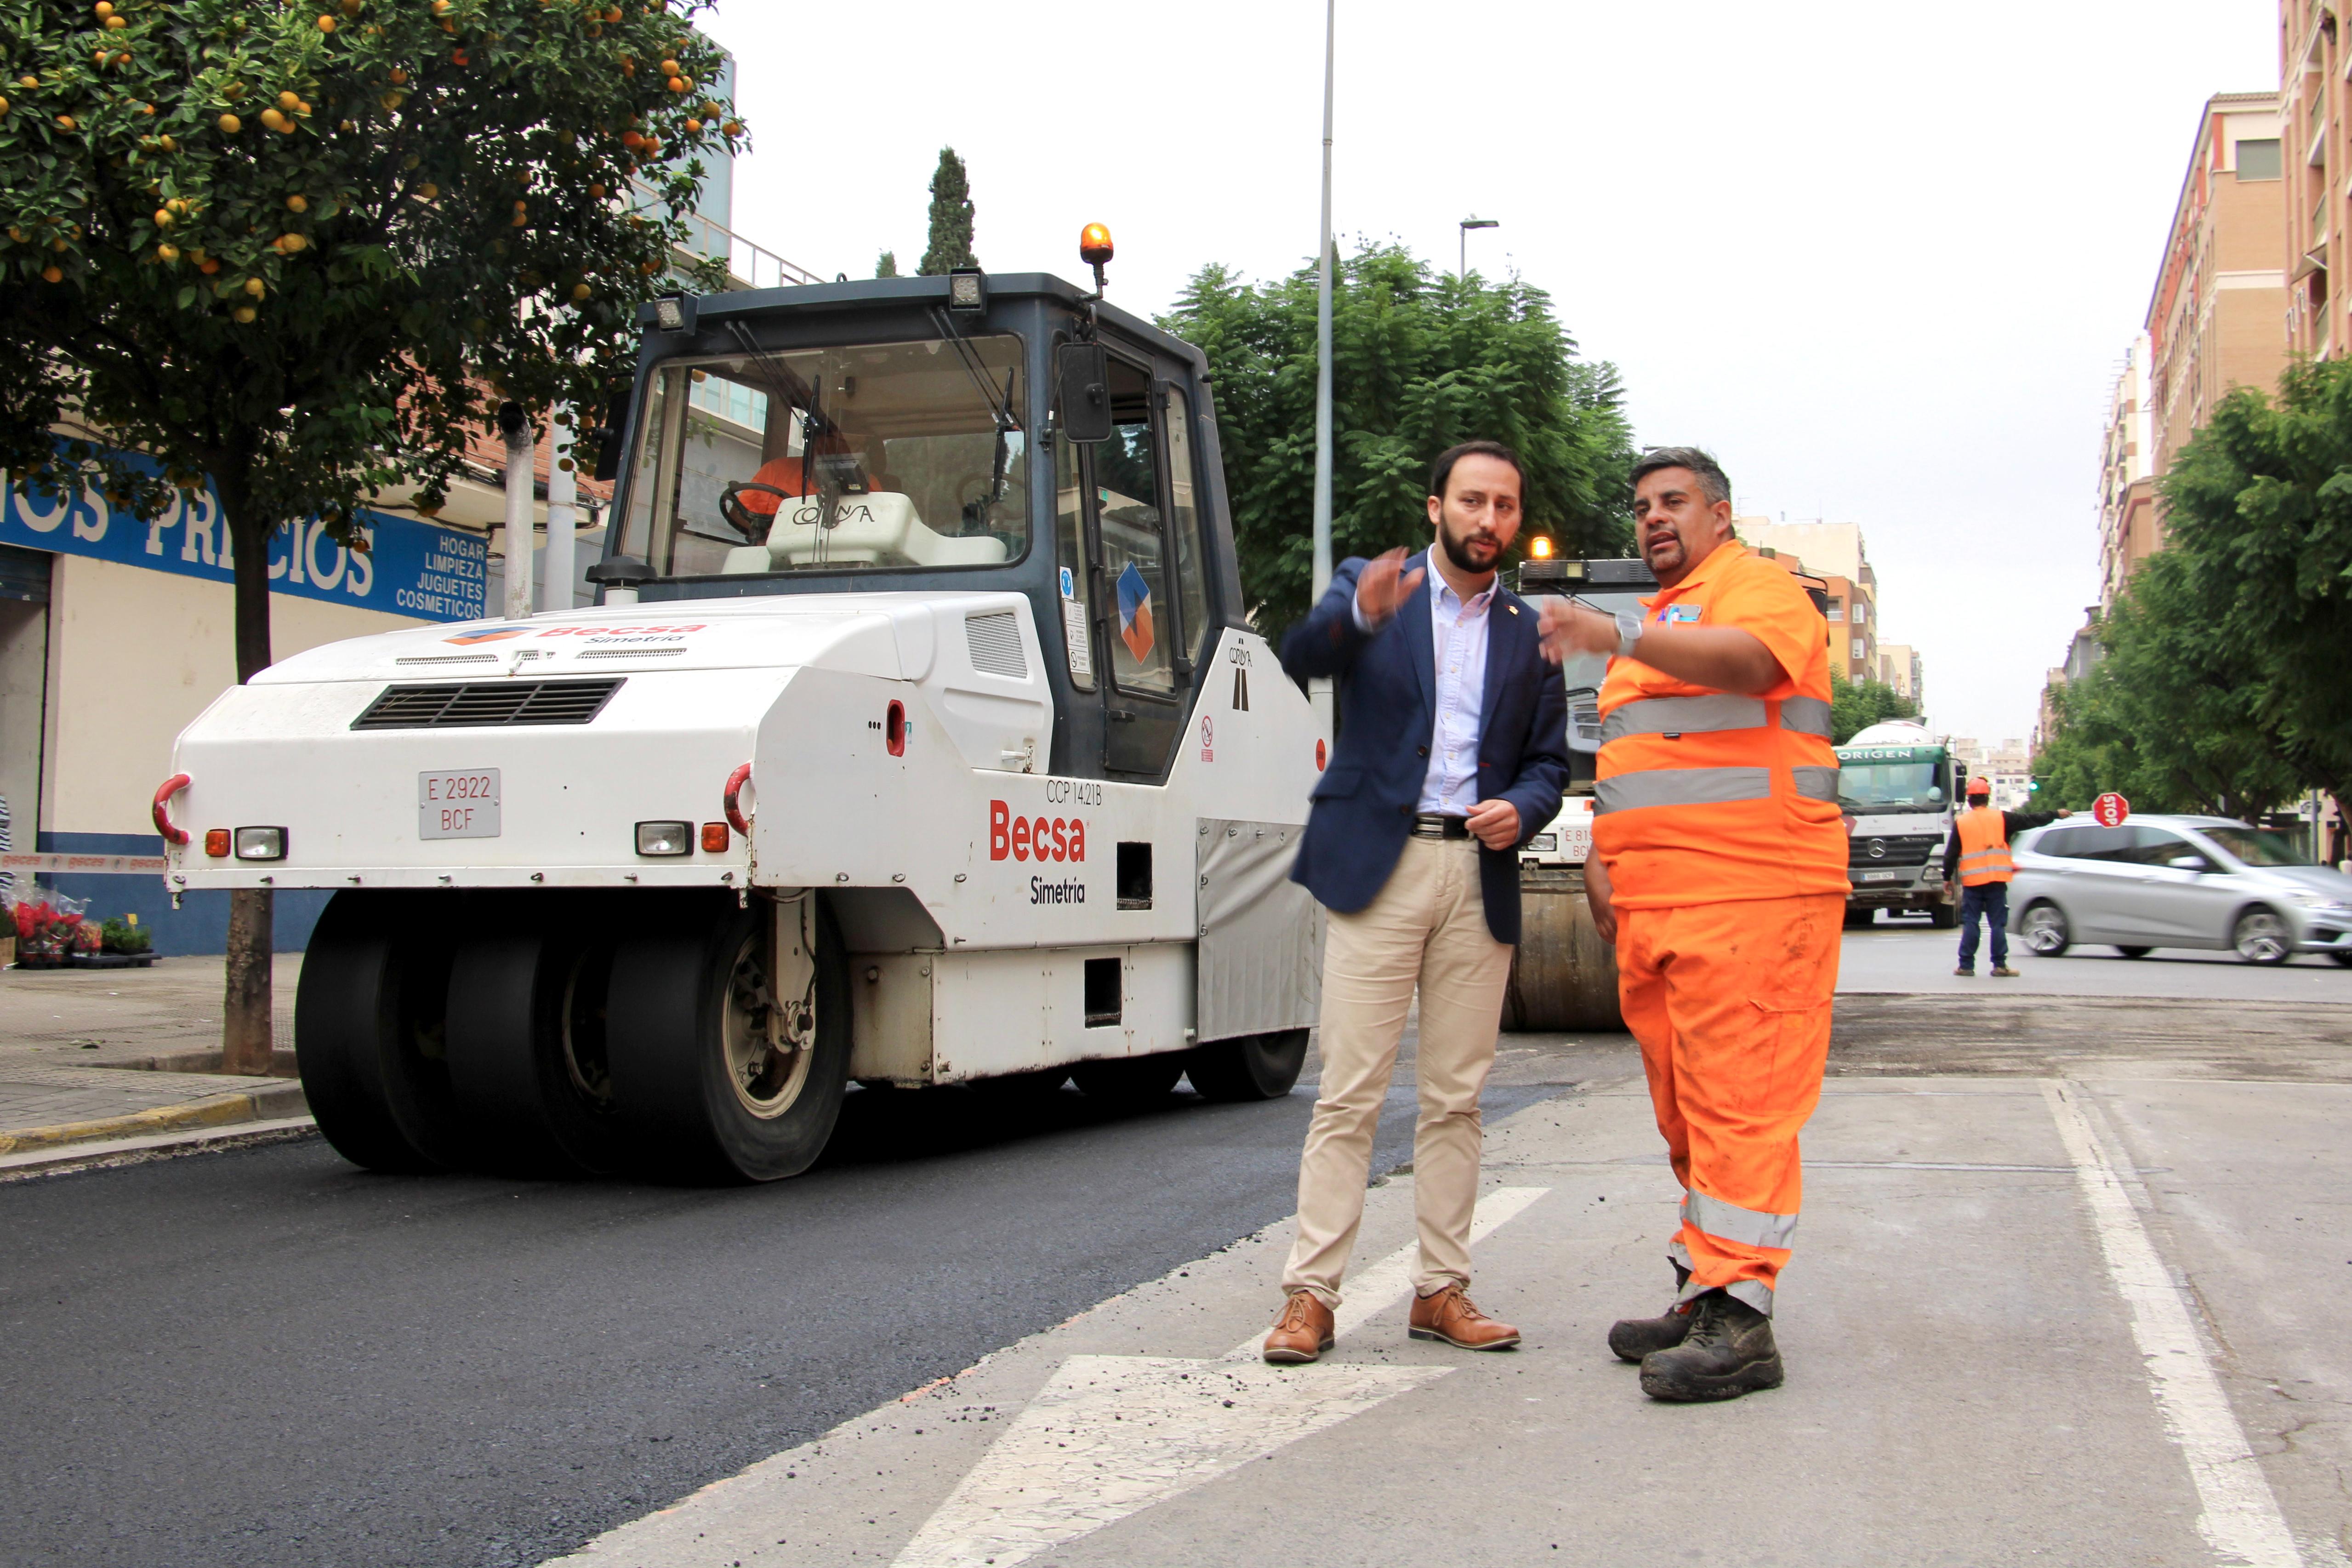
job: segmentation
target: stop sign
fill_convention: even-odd
[[[2102,826],[2112,827],[2120,826],[2129,815],[2129,806],[2126,798],[2117,793],[2106,792],[2096,797],[2090,811],[2094,819]]]

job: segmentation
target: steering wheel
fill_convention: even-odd
[[[796,504],[805,498],[791,494],[777,487],[753,480],[728,484],[722,493],[719,506],[723,519],[752,543],[765,543],[775,520],[787,503]],[[767,512],[757,512],[743,504],[739,497],[745,491],[759,492],[776,498],[776,508]]]

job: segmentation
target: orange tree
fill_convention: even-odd
[[[89,483],[146,517],[210,477],[234,543],[236,665],[241,681],[270,663],[268,542],[293,520],[318,517],[355,545],[354,510],[373,490],[415,483],[429,510],[459,468],[467,438],[509,399],[537,418],[556,404],[592,408],[629,350],[635,307],[659,290],[704,174],[696,153],[737,145],[743,131],[717,92],[721,51],[688,25],[705,0],[0,0],[0,466],[37,490]],[[265,1059],[268,1049],[268,893],[232,895],[226,1046],[234,1065]],[[103,439],[58,439],[67,420]]]

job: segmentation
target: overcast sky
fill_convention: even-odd
[[[1339,0],[1335,224],[1341,236],[1394,237],[1450,268],[1463,216],[1496,216],[1504,226],[1469,237],[1474,268],[1517,271],[1547,290],[1585,353],[1622,367],[1639,442],[1706,444],[1725,461],[1740,511],[1861,523],[1879,579],[1882,638],[1921,647],[1930,715],[1941,729],[1987,738],[2028,734],[2042,679],[2096,595],[2096,458],[2108,385],[2142,318],[2203,100],[2276,85],[2276,5],[2270,0],[2065,0],[1911,7],[1814,0],[1775,5],[1579,0]],[[1312,258],[1318,218],[1323,6],[1318,0],[1027,0],[1015,6],[909,0],[723,0],[708,29],[739,56],[739,101],[757,144],[737,171],[736,227],[822,275],[867,276],[886,247],[909,272],[924,247],[928,181],[942,144],[971,164],[981,263],[1079,277],[1077,229],[1098,219],[1116,236],[1111,297],[1132,310],[1161,311],[1197,268],[1217,260],[1265,279]]]

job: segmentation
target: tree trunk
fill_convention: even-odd
[[[273,889],[232,889],[226,946],[222,1071],[229,1073],[267,1075],[273,1057]],[[248,680],[271,663],[268,549],[278,521],[253,517],[249,491],[241,475],[226,472],[215,475],[235,552],[234,632],[239,684]]]

